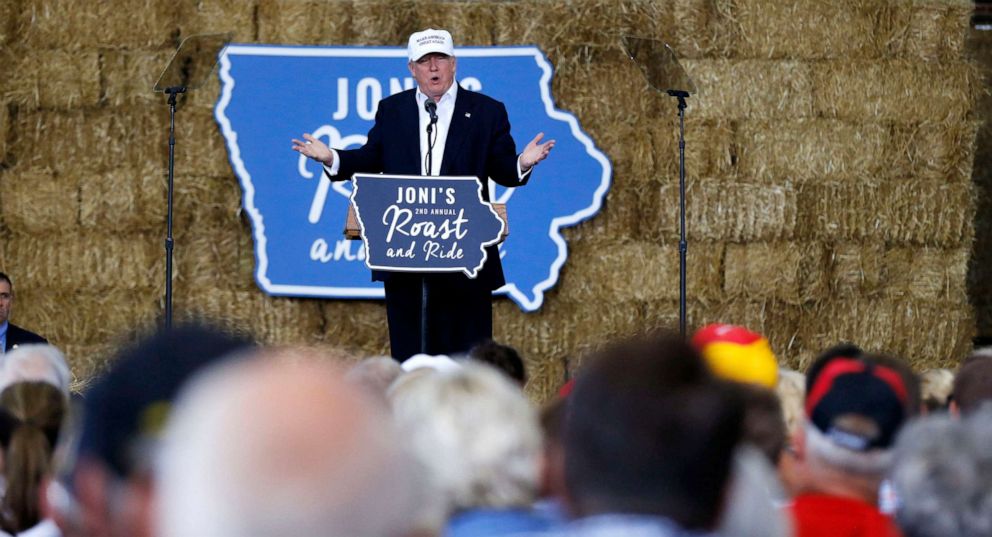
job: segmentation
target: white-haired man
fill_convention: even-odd
[[[826,355],[811,366],[808,374],[804,427],[796,433],[793,446],[806,475],[806,490],[796,496],[791,507],[797,537],[843,536],[858,537],[898,537],[900,533],[890,518],[878,509],[880,485],[891,464],[893,443],[907,415],[908,388],[899,372],[870,358],[853,358],[840,355]]]
[[[308,133],[300,140],[292,140],[294,150],[323,164],[328,178],[334,181],[350,180],[355,172],[412,175],[445,175],[474,176],[481,182],[483,199],[491,200],[488,179],[507,187],[523,186],[528,180],[533,167],[546,158],[555,144],[554,140],[542,143],[543,133],[539,133],[518,155],[504,104],[487,96],[460,88],[455,82],[457,61],[451,34],[444,30],[428,29],[411,35],[408,42],[408,68],[417,83],[417,88],[401,92],[379,102],[375,122],[363,147],[351,150],[333,150]],[[492,337],[492,291],[504,285],[505,281],[496,246],[487,247],[487,259],[477,278],[471,279],[459,273],[422,275],[410,273],[373,271],[373,281],[384,281],[392,357],[402,361],[418,353],[453,355],[466,352],[475,345]],[[420,321],[424,300],[430,305],[427,313],[430,329],[423,342]],[[432,125],[433,136],[428,134],[427,125]]]
[[[417,484],[384,405],[348,381],[325,361],[308,360],[291,350],[263,351],[260,356],[218,367],[195,382],[180,400],[169,423],[158,467],[160,479],[159,537],[266,537],[289,536],[326,537],[396,537],[407,535],[416,507]]]
[[[542,440],[536,412],[519,388],[500,372],[486,365],[466,362],[463,367],[444,371],[434,371],[397,385],[391,394],[396,422],[419,462],[426,471],[431,493],[439,500],[436,523],[449,516],[443,534],[448,537],[499,535],[546,530],[551,522],[530,510],[538,490],[542,456]],[[421,520],[423,528],[430,520]]]

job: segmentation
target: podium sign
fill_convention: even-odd
[[[354,174],[352,199],[366,250],[366,265],[373,270],[432,273],[443,272],[462,272],[470,278],[476,278],[487,257],[486,247],[498,244],[506,226],[490,203],[483,200],[481,183],[473,176],[429,176]]]

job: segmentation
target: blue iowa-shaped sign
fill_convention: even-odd
[[[381,98],[415,86],[406,67],[406,48],[354,47],[310,47],[230,45],[220,59],[222,90],[214,113],[226,139],[230,160],[244,190],[243,205],[252,222],[256,256],[256,278],[262,290],[273,295],[343,298],[383,298],[382,283],[371,281],[361,241],[346,240],[343,233],[352,183],[322,180],[320,166],[291,150],[289,141],[308,131],[338,149],[363,145]],[[509,295],[525,312],[539,309],[545,291],[554,285],[567,256],[567,246],[560,230],[596,215],[609,188],[612,172],[610,162],[580,128],[575,116],[555,108],[550,92],[552,67],[537,47],[458,48],[457,79],[462,88],[484,93],[505,103],[519,151],[539,131],[558,142],[548,159],[536,168],[530,182],[519,190],[491,184],[494,201],[507,204],[510,235],[499,247],[507,283],[498,293]]]

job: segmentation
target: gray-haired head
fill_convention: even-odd
[[[53,385],[68,396],[72,377],[69,367],[62,352],[54,346],[47,344],[28,344],[19,346],[5,355],[0,370],[0,392],[8,386],[21,381],[30,381],[43,382]]]
[[[169,423],[158,467],[160,480],[159,526],[162,537],[209,535],[213,537],[274,537],[287,535],[388,537],[402,535],[416,511],[418,485],[384,404],[342,379],[342,375],[326,361],[271,359],[286,357],[292,349],[281,349],[276,357],[272,351],[262,351],[257,358],[224,365],[196,380],[182,396]]]
[[[413,448],[415,455],[426,470],[436,492],[443,500],[447,511],[479,507],[500,508],[526,506],[532,502],[538,489],[542,441],[536,411],[518,387],[500,372],[483,364],[467,362],[460,368],[426,375],[396,386],[391,393],[393,412],[401,432]]]
[[[912,423],[900,434],[895,450],[895,461],[891,482],[900,501],[895,514],[897,522],[907,537],[975,537],[992,535],[992,452],[989,448],[992,443],[992,407],[985,407],[964,420],[958,421],[946,415],[935,415]]]

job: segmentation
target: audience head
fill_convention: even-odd
[[[577,377],[573,392],[569,395],[564,439],[566,483],[572,510],[580,517],[606,513],[661,515],[688,529],[713,528],[718,519],[731,468],[732,455],[740,438],[742,415],[740,402],[722,381],[714,380],[697,351],[675,335],[655,335],[617,342],[596,353]]]
[[[431,480],[433,491],[443,502],[446,513],[482,507],[502,508],[527,506],[535,499],[539,485],[542,442],[536,411],[517,386],[495,368],[467,361],[462,368],[428,374],[397,386],[391,397],[394,415],[401,432]]]
[[[906,537],[975,537],[992,535],[992,449],[992,408],[986,407],[959,421],[943,413],[927,417],[908,425],[900,435],[895,450],[895,459],[892,475],[892,483],[899,501],[895,516]]]
[[[810,474],[812,486],[824,488],[851,488],[847,493],[861,496],[866,501],[875,501],[881,477],[891,463],[891,448],[899,429],[907,417],[907,390],[902,376],[892,368],[865,360],[832,354],[825,357],[810,368],[805,407],[806,423],[804,435],[798,435],[797,448]]]
[[[992,401],[992,356],[984,355],[973,356],[965,360],[956,375],[953,384],[952,408],[958,413],[966,415],[975,411],[988,401]]]
[[[23,381],[45,382],[57,388],[68,398],[72,376],[70,370],[63,354],[56,347],[46,344],[28,344],[19,346],[5,355],[0,366],[0,391],[12,384]]]
[[[766,457],[769,464],[776,465],[786,444],[787,436],[781,403],[774,391],[756,385],[736,383],[728,383],[728,389],[735,391],[743,406],[744,416],[742,435],[742,440],[755,448]]]
[[[920,376],[922,403],[928,414],[947,410],[950,398],[953,391],[954,379],[954,373],[945,368],[932,368],[923,372]]]
[[[522,387],[527,383],[527,375],[524,362],[517,350],[512,347],[489,340],[474,346],[468,354],[469,358],[489,365],[504,373]]]
[[[770,389],[774,388],[777,381],[778,363],[767,339],[760,334],[750,331],[743,327],[725,324],[711,324],[700,329],[693,336],[692,343],[700,352],[716,376],[732,381],[753,384]]]
[[[372,393],[385,397],[387,391],[392,383],[403,374],[403,370],[399,363],[391,357],[380,356],[365,359],[353,365],[347,372],[345,376],[346,380],[367,389]]]
[[[140,537],[151,533],[150,508],[153,496],[152,460],[175,396],[183,384],[206,366],[249,347],[247,341],[210,328],[194,325],[181,325],[169,330],[163,329],[120,351],[110,368],[85,395],[84,417],[75,466],[71,472],[67,493],[76,497],[80,511],[78,520],[66,519],[63,524],[81,524],[86,534]]]
[[[0,527],[8,533],[16,534],[34,526],[43,518],[39,493],[42,482],[51,472],[52,455],[68,411],[68,399],[60,389],[46,382],[21,381],[8,385],[0,394],[0,444],[3,454],[3,474],[6,486],[0,506]]]
[[[347,380],[325,360],[282,360],[294,353],[293,349],[265,350],[245,360],[220,365],[192,383],[181,397],[170,423],[159,459],[160,498],[158,518],[161,537],[185,537],[204,534],[212,537],[343,536],[400,536],[413,516],[419,489],[384,404]]]

